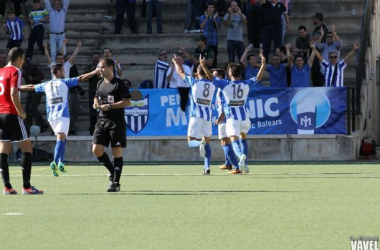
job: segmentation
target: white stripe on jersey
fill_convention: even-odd
[[[347,66],[347,65],[344,61],[344,60],[339,61],[334,68],[328,61],[324,60],[320,63],[321,67],[321,72],[324,76],[325,78],[325,82],[324,86],[327,87],[343,87],[343,76],[344,70]],[[332,83],[334,71],[336,66],[337,68],[337,74],[335,83]]]

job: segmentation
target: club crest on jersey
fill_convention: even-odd
[[[143,130],[146,125],[147,125],[149,117],[149,94],[146,95],[146,96],[138,100],[134,99],[136,98],[131,99],[131,103],[129,107],[126,107],[124,113],[126,122],[129,129],[136,134]]]

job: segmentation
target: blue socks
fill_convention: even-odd
[[[239,169],[238,162],[236,158],[235,153],[231,144],[228,144],[224,146],[227,147],[227,156],[230,161],[235,168],[238,169]]]
[[[200,143],[201,142],[196,140],[192,140],[188,142],[190,148],[191,147],[192,148],[199,147]]]
[[[58,165],[58,163],[62,158],[63,160],[63,155],[65,151],[65,142],[61,140],[58,140],[55,147],[54,156],[54,160]]]
[[[240,144],[242,153],[245,154],[245,155],[248,156],[248,152],[247,140],[245,139],[240,139]],[[246,160],[245,163],[247,166],[248,157],[247,158],[246,156]]]
[[[232,143],[233,149],[238,158],[240,158],[240,157],[243,153],[240,147],[240,145],[239,141],[236,140],[232,141]]]
[[[225,164],[223,165],[228,166],[232,166],[232,164],[228,156],[228,149],[227,145],[223,145],[222,147],[224,152],[225,160]]]
[[[206,169],[210,169],[211,153],[212,153],[211,148],[209,144],[206,144],[205,147],[206,154],[204,158],[205,168]]]
[[[59,160],[60,162],[64,163],[65,148],[67,141],[67,139],[64,140],[63,150]]]

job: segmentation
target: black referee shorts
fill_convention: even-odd
[[[0,114],[0,141],[14,141],[16,142],[26,140],[30,138],[29,133],[26,129],[23,121],[19,116],[12,114]]]
[[[126,148],[126,124],[124,116],[114,118],[104,117],[99,117],[95,127],[92,144],[99,144],[108,147],[110,142],[112,147],[119,147]]]

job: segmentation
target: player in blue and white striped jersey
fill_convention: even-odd
[[[361,44],[357,43],[353,45],[353,49],[348,53],[344,59],[338,62],[338,57],[337,52],[329,52],[329,62],[327,62],[315,48],[314,44],[309,45],[315,52],[315,56],[319,59],[321,67],[321,73],[325,76],[325,80],[324,87],[343,87],[344,85],[343,80],[344,82],[343,74],[349,60],[355,55],[359,48]]]
[[[8,19],[6,23],[6,24],[3,25],[3,29],[6,34],[9,34],[9,37],[8,42],[6,46],[7,51],[8,51],[14,47],[21,47],[22,42],[24,38],[25,28],[24,30],[25,25],[24,22],[17,17],[16,18],[14,9],[9,9],[7,12]]]
[[[182,65],[178,64],[176,58],[173,58],[173,62],[176,68],[178,74],[184,81],[187,84],[191,87],[190,94],[190,112],[189,110],[190,117],[188,129],[188,142],[190,147],[196,147],[201,145],[197,139],[202,138],[202,146],[204,146],[204,152],[200,150],[202,156],[204,156],[204,174],[210,174],[210,165],[211,155],[210,138],[212,134],[212,125],[211,121],[212,117],[212,110],[211,106],[216,88],[214,84],[206,76],[204,69],[207,68],[205,58],[199,57],[200,64],[197,69],[197,73],[198,79],[188,75],[186,75]]]
[[[98,69],[75,78],[64,78],[65,74],[65,69],[62,64],[56,64],[52,66],[51,71],[53,75],[53,79],[49,81],[40,84],[34,85],[31,84],[22,86],[20,89],[24,91],[29,91],[44,92],[46,95],[46,107],[48,120],[53,130],[57,136],[57,141],[54,154],[54,159],[50,166],[53,171],[53,175],[58,177],[58,167],[61,172],[66,172],[64,162],[64,157],[66,141],[68,133],[70,121],[69,107],[68,103],[69,97],[69,88],[77,86],[79,82],[83,82],[86,81],[98,73]]]
[[[231,146],[229,146],[228,155],[232,163],[235,167],[235,169],[228,173],[235,174],[242,174],[241,168],[246,166],[246,162],[248,150],[246,135],[249,130],[251,125],[247,111],[245,106],[250,86],[261,80],[263,75],[266,64],[264,55],[260,54],[262,62],[258,75],[248,80],[240,80],[241,74],[243,69],[241,65],[237,63],[230,63],[228,69],[228,73],[230,80],[226,80],[214,77],[209,70],[205,69],[206,73],[209,78],[213,77],[213,82],[217,87],[221,89],[226,102],[226,105],[224,109],[227,119],[226,128],[227,135],[231,138],[233,151],[231,150]],[[239,161],[238,165],[234,153],[239,156]],[[241,141],[239,143],[239,136],[241,137]]]
[[[227,153],[228,151],[228,144],[231,144],[231,141],[226,132],[226,126],[225,115],[223,111],[224,109],[225,101],[221,89],[217,89],[216,98],[216,106],[218,113],[218,118],[215,122],[218,126],[218,137],[221,143],[223,150],[225,158],[225,163],[218,167],[222,170],[232,170],[232,164],[229,158]],[[223,79],[225,78],[225,74],[224,70],[217,68],[213,69],[211,69],[213,76]]]

